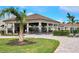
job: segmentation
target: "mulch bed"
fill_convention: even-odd
[[[31,44],[35,44],[37,42],[28,41],[30,40],[25,40],[21,42],[18,41],[18,39],[14,40],[11,40],[7,43],[5,44],[9,45],[13,45],[11,46],[15,45],[19,46]]]

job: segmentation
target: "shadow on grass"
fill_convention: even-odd
[[[15,46],[20,46],[27,45],[34,44],[37,43],[32,41],[26,40],[22,41],[24,42],[19,42],[17,38],[16,40],[11,40],[7,43],[5,44],[13,46],[17,45]]]

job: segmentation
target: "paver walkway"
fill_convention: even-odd
[[[51,34],[26,34],[25,37],[29,37],[38,38],[44,38],[55,39],[60,41],[60,45],[59,46],[56,50],[55,53],[78,53],[79,51],[79,36],[78,38],[72,37],[67,37],[61,36],[63,37],[59,36],[54,36]],[[0,36],[0,38],[18,38],[18,36]]]

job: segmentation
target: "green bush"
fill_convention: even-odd
[[[68,36],[69,35],[69,31],[67,30],[61,30],[57,31],[53,31],[53,35],[58,36]]]
[[[1,35],[4,35],[5,33],[4,29],[3,31],[2,29],[0,32]]]
[[[73,34],[75,35],[75,34],[79,33],[79,30],[73,30]]]

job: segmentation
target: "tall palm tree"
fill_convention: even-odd
[[[73,28],[73,25],[75,22],[75,16],[71,16],[70,13],[67,13],[67,18],[69,19],[69,23],[71,23],[72,25]],[[73,29],[72,32],[73,34]]]
[[[75,24],[75,16],[71,16],[70,13],[67,13],[67,17],[69,20],[69,22],[73,24],[74,22]]]
[[[26,21],[26,10],[20,11],[16,8],[11,7],[9,8],[2,9],[1,14],[0,12],[0,16],[4,16],[5,13],[10,14],[12,14],[16,16],[16,22],[17,20],[20,24],[19,25],[20,28],[19,29],[19,42],[23,42],[24,41],[23,34],[23,27]]]

